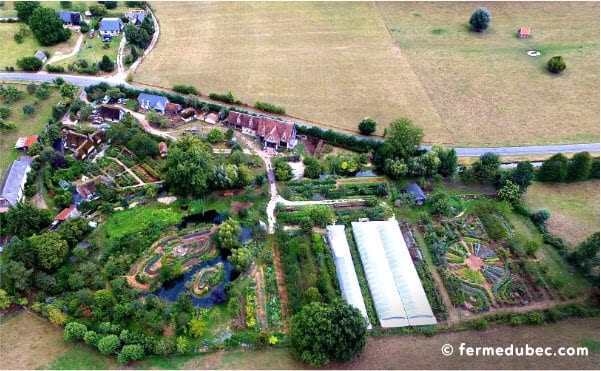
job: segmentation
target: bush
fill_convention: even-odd
[[[63,73],[64,71],[64,67],[62,66],[60,66],[46,65],[46,70],[51,73]]]
[[[285,108],[282,106],[278,106],[270,103],[264,102],[258,100],[256,101],[255,102],[254,107],[263,111],[279,114],[285,114]]]
[[[225,136],[223,132],[218,128],[214,128],[209,131],[207,135],[207,139],[210,143],[214,143],[221,142],[225,140]]]
[[[173,88],[173,90],[179,93],[186,94],[188,94],[199,95],[199,91],[193,86],[189,85],[174,85]]]
[[[98,349],[103,355],[107,355],[112,354],[116,352],[120,345],[120,341],[117,335],[112,334],[101,338],[97,343]]]
[[[76,322],[69,322],[65,327],[63,334],[63,338],[67,341],[72,341],[79,340],[83,339],[87,331],[86,325]]]
[[[27,104],[22,107],[23,111],[23,113],[27,115],[31,115],[35,113],[35,109],[32,105],[28,104]]]
[[[236,101],[231,91],[227,92],[229,93],[223,94],[218,94],[213,92],[209,94],[210,99],[221,101],[227,103],[236,103]]]
[[[491,18],[492,17],[490,11],[483,7],[478,7],[471,16],[469,22],[471,26],[473,31],[478,32],[484,31],[484,30],[488,29]]]
[[[29,71],[39,71],[43,65],[42,61],[35,57],[23,57],[25,58],[18,59],[16,63],[18,67],[19,67],[24,70]]]
[[[117,358],[118,363],[125,363],[142,359],[144,355],[144,349],[141,345],[135,344],[125,345],[122,349],[120,353]]]
[[[566,69],[566,64],[562,56],[555,56],[551,58],[550,58],[546,65],[546,67],[549,72],[556,73],[556,74],[561,72]]]
[[[550,218],[551,214],[549,210],[544,208],[541,208],[534,213],[530,216],[531,220],[537,225],[543,224],[545,222]]]
[[[376,121],[368,117],[360,121],[358,125],[358,128],[361,134],[366,135],[370,135],[374,132],[375,132],[377,124]]]
[[[309,127],[296,125],[297,134],[303,134],[311,136],[318,139],[322,139],[333,145],[339,146],[355,152],[363,153],[374,152],[383,144],[380,141],[372,139],[361,139],[354,136],[341,133],[331,130],[323,130],[317,127]]]

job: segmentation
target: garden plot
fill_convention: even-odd
[[[458,220],[440,220],[433,225],[427,223],[423,228],[425,238],[433,253],[435,261],[450,297],[452,304],[474,313],[486,311],[493,307],[520,305],[526,305],[531,302],[554,298],[548,294],[553,290],[548,286],[543,288],[533,284],[531,273],[515,262],[520,259],[526,268],[538,263],[526,257],[514,256],[509,249],[505,247],[506,243],[491,239],[485,230],[491,229],[496,234],[500,232],[490,228],[489,223],[497,225],[499,229],[507,229],[506,236],[513,234],[511,225],[498,213],[484,223],[476,215],[468,215]]]
[[[388,184],[382,177],[375,177],[373,178],[351,178],[339,179],[329,178],[321,180],[302,180],[292,181],[288,183],[289,195],[289,199],[293,201],[336,199],[370,196],[374,196],[383,198],[387,198],[389,194]]]

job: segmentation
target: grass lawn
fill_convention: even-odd
[[[21,58],[34,55],[37,50],[49,51],[51,55],[59,51],[64,54],[70,53],[73,49],[77,40],[77,35],[71,30],[71,37],[68,41],[52,46],[41,46],[30,31],[28,35],[21,44],[16,43],[13,38],[14,34],[19,32],[21,26],[25,26],[21,23],[0,23],[0,51],[0,69],[4,70],[6,66],[11,66],[17,69],[16,61]]]
[[[573,298],[586,296],[589,292],[590,286],[589,282],[563,259],[554,247],[545,244],[537,253],[537,257],[543,261],[548,268],[545,278],[546,282],[552,282],[557,287],[564,298]]]
[[[590,180],[585,182],[565,183],[553,183],[533,182],[525,195],[525,199],[531,206],[533,212],[540,208],[548,208],[552,214],[548,224],[550,231],[562,237],[573,247],[584,240],[594,232],[599,231],[600,209],[600,185],[599,180]]]
[[[51,94],[50,98],[39,102],[35,107],[36,110],[34,114],[30,116],[23,113],[23,106],[27,104],[33,105],[38,99],[34,96],[29,94],[26,90],[26,84],[2,84],[5,86],[14,86],[25,92],[24,97],[20,100],[7,106],[11,109],[11,114],[6,120],[12,122],[17,126],[16,130],[3,132],[0,136],[0,173],[4,174],[9,165],[13,161],[19,156],[19,152],[13,148],[19,136],[26,136],[40,133],[51,116],[52,108],[60,99],[60,95],[57,89],[50,89]]]
[[[68,64],[72,64],[78,60],[82,59],[86,60],[89,64],[101,62],[104,55],[108,56],[110,60],[115,62],[117,58],[119,45],[122,35],[114,38],[108,43],[111,46],[107,49],[105,49],[103,39],[98,32],[93,39],[91,39],[85,35],[81,48],[77,54],[72,57],[54,63],[54,65],[64,66],[66,70]]]
[[[102,238],[107,237],[113,239],[119,238],[129,232],[135,233],[143,230],[154,221],[159,221],[165,224],[178,224],[184,214],[182,210],[175,203],[170,205],[155,203],[150,205],[140,206],[130,209],[115,212],[93,232],[93,236]]]
[[[253,106],[256,99],[284,106],[288,114],[321,123],[327,126],[357,132],[357,123],[367,115],[379,121],[378,133],[382,133],[387,123],[401,116],[406,116],[427,127],[427,139],[449,142],[449,137],[419,80],[381,22],[373,5],[368,3],[279,2],[275,3],[249,2],[158,2],[153,4],[162,29],[156,48],[140,66],[134,81],[171,88],[174,84],[190,84],[195,86],[205,95],[211,92],[223,93],[231,90],[236,98]],[[172,73],[164,73],[166,64]]]
[[[418,77],[443,125],[448,131],[453,143],[470,146],[483,145],[518,145],[578,142],[597,142],[599,134],[599,3],[569,2],[493,2],[485,4],[492,14],[490,29],[481,34],[471,32],[467,23],[477,4],[466,2],[378,2],[374,5],[400,48],[410,67]],[[566,60],[567,68],[561,76],[554,76],[544,70],[547,59],[559,54]],[[532,38],[519,40],[516,35],[517,28],[528,25],[532,27]],[[542,52],[540,57],[530,57],[525,54],[530,48]],[[427,140],[430,130],[428,123],[416,119],[425,129]],[[576,130],[564,122],[578,122]]]

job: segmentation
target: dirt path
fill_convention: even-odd
[[[175,137],[165,132],[156,129],[151,126],[148,122],[143,114],[136,112],[133,111],[126,108],[122,107],[123,110],[133,115],[140,123],[143,126],[144,130],[152,134],[165,138],[175,141],[178,139]]]
[[[38,180],[36,181],[37,191],[33,198],[33,201],[37,208],[42,209],[48,209],[48,207],[44,199],[43,194],[43,186],[41,183],[41,177],[38,176]]]
[[[66,54],[63,54],[59,52],[55,53],[47,62],[46,64],[51,64],[71,57],[75,55],[80,50],[84,37],[84,35],[80,33],[78,37],[77,41],[73,49],[70,53]]]
[[[256,317],[259,323],[261,323],[262,329],[266,330],[269,328],[267,318],[267,306],[265,294],[265,285],[263,268],[255,265],[253,269],[256,272],[252,273],[256,283],[256,296],[257,310]]]
[[[126,172],[127,172],[137,181],[139,186],[145,184],[129,167],[122,163],[119,159],[107,156],[107,158],[111,159],[116,162],[124,168]]]
[[[284,280],[284,274],[280,258],[279,244],[273,244],[273,259],[279,296],[281,303],[282,323],[285,334],[289,332],[289,320],[290,316],[289,309],[289,302],[286,288]]]

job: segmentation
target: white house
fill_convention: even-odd
[[[33,158],[28,156],[21,156],[10,165],[6,173],[0,192],[0,212],[6,212],[10,206],[14,206],[22,199],[25,185],[27,181],[27,175],[31,170],[31,165],[33,162]]]
[[[118,36],[121,32],[124,26],[122,20],[119,18],[103,18],[99,24],[99,32],[102,37],[109,36],[113,37]]]

